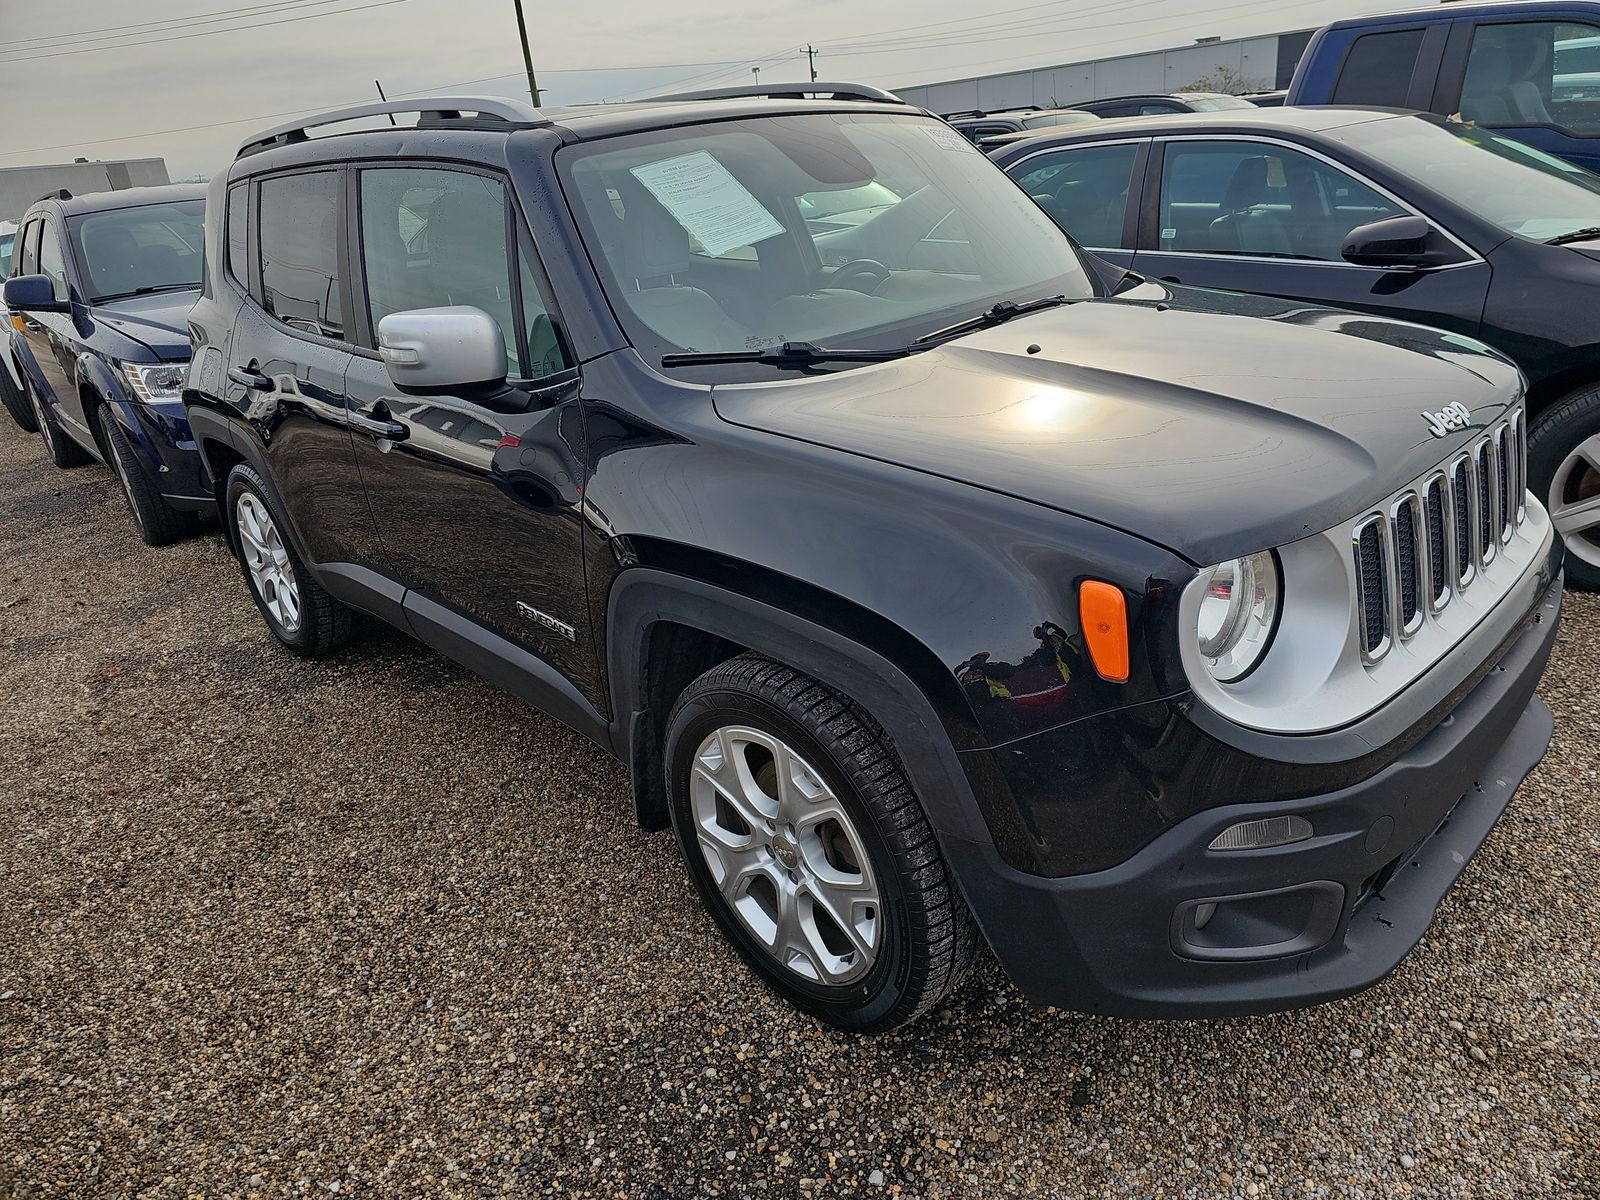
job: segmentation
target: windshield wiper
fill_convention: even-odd
[[[198,288],[201,284],[197,283],[178,283],[163,285],[149,285],[129,290],[96,297],[94,302],[99,303],[170,291],[191,290]]]
[[[665,368],[699,365],[712,365],[752,363],[780,368],[796,368],[831,362],[881,362],[905,357],[916,351],[913,346],[881,350],[863,349],[831,349],[806,342],[785,342],[778,346],[744,351],[681,352],[662,356],[661,365]]]
[[[1586,227],[1556,236],[1545,240],[1544,244],[1558,246],[1574,242],[1600,239],[1600,227]]]
[[[976,316],[936,330],[914,339],[913,345],[920,345],[943,340],[966,333],[994,327],[1020,316],[1033,312],[1077,302],[1081,298],[1056,295],[1021,303],[1008,300],[999,302]]]

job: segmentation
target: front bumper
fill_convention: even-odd
[[[1128,860],[1106,870],[1064,878],[1031,876],[1002,863],[992,847],[957,841],[946,845],[984,932],[1012,980],[1033,1003],[1133,1017],[1206,1017],[1266,1012],[1318,1003],[1360,991],[1385,977],[1423,936],[1440,901],[1503,813],[1515,789],[1543,756],[1554,726],[1549,710],[1534,694],[1554,641],[1563,591],[1558,578],[1496,664],[1438,725],[1377,774],[1351,786],[1312,797],[1214,807],[1180,821]],[[1292,814],[1311,821],[1312,838],[1280,847],[1242,851],[1211,851],[1212,839],[1238,823]],[[1220,905],[1201,929],[1196,923],[1207,902]]]
[[[135,452],[149,476],[168,504],[181,510],[204,511],[214,508],[215,498],[203,479],[201,457],[181,402],[176,400],[158,400],[145,403],[123,402],[124,424]]]

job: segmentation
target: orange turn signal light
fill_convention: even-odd
[[[1079,614],[1084,638],[1094,667],[1101,677],[1112,682],[1126,682],[1129,677],[1130,654],[1126,603],[1122,591],[1111,583],[1095,580],[1085,580],[1080,586]]]

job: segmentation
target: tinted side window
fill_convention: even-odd
[[[21,233],[22,240],[15,274],[26,275],[38,273],[38,259],[39,239],[42,222],[37,220],[28,224]]]
[[[507,203],[503,184],[497,179],[467,172],[426,168],[370,169],[360,173],[362,256],[372,325],[375,329],[384,316],[413,309],[458,305],[477,307],[495,318],[503,333],[510,375],[535,378],[563,369],[566,365],[530,269],[523,272],[520,313],[512,283],[513,256],[507,241]],[[519,366],[519,346],[526,339],[530,362]]]
[[[1600,80],[1596,52],[1600,44],[1600,27],[1569,22],[1515,22],[1480,25],[1475,29],[1462,90],[1460,110],[1463,117],[1488,127],[1554,126],[1579,135],[1600,135]]]
[[[1137,146],[1131,143],[1051,152],[1031,157],[1013,169],[1016,180],[1056,222],[1084,246],[1102,248],[1132,248],[1124,237],[1124,218]]]
[[[1349,50],[1331,97],[1331,103],[1404,107],[1406,103],[1411,79],[1425,33],[1421,28],[1368,34],[1358,37]]]
[[[267,311],[292,328],[331,338],[342,338],[344,331],[337,252],[340,234],[338,197],[340,176],[334,171],[268,178],[259,183],[259,253],[262,275],[262,302]]]
[[[230,275],[242,285],[248,287],[249,275],[247,248],[248,222],[248,183],[241,183],[231,187],[228,192],[226,217],[227,268]]]
[[[53,223],[45,222],[42,228],[39,246],[39,260],[38,271],[52,279],[55,300],[66,300],[69,295],[65,262],[58,233]]]
[[[1365,184],[1321,160],[1281,145],[1253,142],[1170,142],[1165,148],[1160,209],[1160,247],[1164,250],[1339,261],[1346,234],[1359,225],[1404,214],[1402,209]]]

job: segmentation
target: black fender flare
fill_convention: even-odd
[[[636,759],[640,727],[647,708],[641,668],[652,626],[666,620],[739,643],[804,672],[865,706],[890,736],[941,842],[948,838],[993,845],[964,767],[931,701],[893,660],[827,627],[777,607],[704,581],[652,568],[640,567],[624,571],[613,585],[607,610],[607,662],[613,717],[611,736],[614,752],[634,769],[636,788],[644,783]]]

